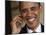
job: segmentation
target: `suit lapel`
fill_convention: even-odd
[[[29,33],[27,31],[26,24],[23,29],[22,27],[22,31],[21,29],[20,33]],[[44,27],[41,23],[41,32],[44,32]]]
[[[44,25],[41,24],[41,32],[44,32]]]
[[[27,30],[26,25],[21,29],[20,33],[27,33]]]

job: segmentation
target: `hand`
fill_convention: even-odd
[[[10,24],[12,29],[12,33],[18,33],[22,30],[20,29],[26,24],[23,24],[22,20],[23,21],[21,16],[17,16],[14,18],[13,19]]]

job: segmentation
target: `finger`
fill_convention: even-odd
[[[21,20],[23,19],[19,16],[17,16],[12,20]]]

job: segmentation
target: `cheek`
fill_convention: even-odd
[[[35,14],[40,15],[40,12],[38,11],[36,11]]]

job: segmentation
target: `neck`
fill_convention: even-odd
[[[39,25],[38,23],[35,27],[30,27],[27,25],[28,28],[34,31]]]

